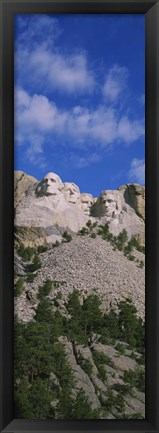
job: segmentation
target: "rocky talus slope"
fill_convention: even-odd
[[[73,235],[72,241],[68,243],[62,242],[57,248],[51,248],[47,251],[41,254],[41,260],[42,266],[39,270],[32,283],[25,283],[25,288],[28,292],[30,297],[36,298],[39,286],[48,278],[52,281],[58,282],[52,290],[49,296],[54,306],[54,301],[60,291],[62,298],[59,302],[59,308],[64,310],[65,301],[70,293],[75,289],[79,290],[81,298],[86,296],[91,293],[97,293],[102,302],[102,307],[103,311],[108,311],[110,307],[117,308],[118,301],[130,297],[136,307],[140,317],[144,318],[145,294],[145,274],[144,267],[141,269],[137,260],[144,260],[144,254],[136,250],[136,261],[131,261],[125,256],[122,251],[114,250],[114,247],[99,236],[94,239],[88,236],[84,236]],[[34,308],[26,298],[25,292],[18,298],[17,313],[20,319],[27,321],[34,317]],[[23,277],[27,274],[27,266],[15,253],[15,269],[18,274]]]

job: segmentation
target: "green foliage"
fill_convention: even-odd
[[[38,299],[42,299],[46,296],[49,295],[50,292],[52,288],[52,281],[48,279],[47,278],[45,282],[42,287],[41,285],[39,288]]]
[[[41,268],[41,262],[40,258],[36,253],[31,264],[28,265],[28,271],[31,272],[37,271],[37,270]]]
[[[119,315],[111,309],[108,314],[103,314],[100,309],[101,302],[97,295],[90,295],[80,303],[80,293],[76,290],[70,294],[66,306],[68,313],[68,317],[63,317],[59,311],[53,312],[51,303],[47,297],[52,287],[51,280],[46,280],[38,292],[40,301],[36,311],[35,321],[24,324],[15,321],[15,384],[16,416],[20,418],[52,418],[56,417],[62,419],[92,419],[101,417],[99,412],[92,410],[89,402],[81,390],[74,400],[71,394],[74,383],[73,374],[67,360],[63,345],[56,341],[62,335],[67,337],[74,347],[75,342],[86,345],[90,345],[92,335],[100,335],[100,341],[105,338],[119,341],[116,349],[123,353],[123,347],[122,340],[142,353],[140,362],[144,361],[143,357],[144,345],[144,326],[142,320],[136,316],[136,309],[129,298],[119,303]],[[144,390],[144,372],[139,364],[135,371],[124,372],[124,379],[126,383],[122,388],[116,389],[119,395],[113,395],[112,390],[108,391],[107,399],[101,402],[105,410],[115,409],[123,415],[124,409],[123,395],[135,386],[142,391]],[[106,365],[115,368],[113,360],[103,353],[95,350],[92,345],[91,349],[93,360],[98,369],[98,375],[102,381],[106,381]],[[93,367],[90,361],[79,357],[78,362],[86,373],[91,376]],[[55,374],[59,382],[59,386],[56,390],[52,388],[49,381],[50,371]],[[55,411],[50,406],[50,401],[55,400],[59,401]],[[43,394],[38,407],[38,396]]]
[[[128,235],[126,230],[124,229],[120,232],[118,236],[114,236],[109,230],[109,226],[107,222],[105,225],[100,225],[97,234],[102,236],[103,239],[109,241],[113,246],[115,251],[117,247],[117,249],[124,252],[124,255],[128,257],[128,259],[132,261],[136,258],[131,254],[134,248],[143,253],[145,253],[145,247],[144,245],[140,245],[139,241],[134,237],[132,237],[128,242]],[[140,266],[142,269],[143,265],[143,261],[141,261],[141,264]]]
[[[31,272],[30,271],[27,275],[26,279],[28,283],[29,282],[30,283],[34,281],[34,280],[37,276],[37,273],[34,273],[34,274]]]
[[[100,226],[102,229],[103,239],[109,239],[109,233],[110,235],[109,230],[109,226],[107,222],[103,227],[101,226]]]
[[[66,242],[70,242],[72,240],[72,236],[66,231],[64,231],[64,234],[63,232],[62,236],[65,241]]]
[[[24,281],[23,278],[20,277],[16,282],[14,292],[14,296],[16,297],[20,295],[22,293],[24,285]]]
[[[120,251],[123,250],[124,247],[128,239],[127,231],[124,229],[123,228],[122,233],[121,231],[116,239],[115,244],[116,246]]]
[[[39,245],[37,248],[37,252],[40,253],[46,252],[48,249],[48,247],[43,245]]]
[[[33,382],[32,386],[30,387],[26,378],[22,379],[19,386],[15,392],[15,413],[17,418],[41,419],[49,417],[50,410],[50,406],[51,394],[49,387],[49,380],[43,380],[38,377]]]
[[[30,322],[25,325],[15,321],[15,358],[14,362],[15,374],[15,409],[17,418],[46,418],[52,417],[50,410],[50,403],[54,398],[55,396],[51,390],[49,380],[50,372],[54,372],[59,381],[61,392],[63,395],[64,390],[67,389],[69,397],[71,392],[74,381],[72,372],[67,360],[64,348],[61,344],[54,341],[54,324],[45,322],[41,323]]]
[[[141,356],[136,359],[136,360],[139,365],[144,365],[145,363],[145,354],[144,352]]]
[[[118,320],[118,315],[111,309],[109,313],[105,314],[104,313],[103,320],[103,331],[102,336],[104,333],[105,330],[105,334],[111,339],[118,339],[120,336],[120,332]]]
[[[121,343],[117,343],[116,347],[115,348],[117,351],[118,349],[118,352],[122,355],[126,354],[125,353],[125,348],[123,344]]]
[[[74,290],[69,296],[69,298],[67,304],[67,309],[68,311],[72,316],[73,317],[77,315],[80,315],[81,313],[81,306],[79,300],[79,292],[78,290]]]
[[[130,241],[134,248],[135,248],[139,251],[143,253],[145,253],[145,246],[140,244],[138,240],[139,239],[137,239],[134,237],[132,237],[131,240],[132,241]]]
[[[145,246],[140,244],[138,240],[134,237],[132,237],[124,248],[124,254],[126,255],[128,255],[133,251],[133,247],[134,248],[143,253],[144,255],[145,253]]]
[[[85,227],[84,227],[80,230],[79,230],[77,234],[83,236],[87,235],[89,232],[87,228]]]
[[[92,227],[92,221],[90,220],[88,220],[86,224],[87,227],[91,229]]]
[[[121,394],[119,395],[123,395],[122,396],[127,394],[130,393],[130,389],[129,385],[124,385],[119,383],[115,383],[113,386],[113,390],[117,391],[117,392]]]
[[[56,299],[58,300],[62,299],[62,293],[59,291],[56,295]]]
[[[96,221],[92,223],[92,228],[96,228],[97,226],[97,221]]]
[[[103,365],[99,365],[98,368],[98,377],[104,382],[107,378],[106,370],[105,369]]]
[[[94,410],[92,409],[88,399],[85,395],[84,391],[81,389],[77,395],[76,399],[73,406],[72,415],[72,419],[97,419],[99,418],[99,414],[98,410]]]
[[[101,367],[99,366],[101,365],[105,365],[105,366],[107,365],[113,368],[115,367],[114,363],[110,357],[106,355],[102,352],[99,352],[93,349],[92,352],[93,359],[95,363],[97,368]]]
[[[135,260],[135,256],[130,254],[129,253],[128,258],[130,261],[134,261]]]
[[[75,290],[70,294],[67,305],[67,309],[70,315],[71,315],[71,319],[67,321],[67,331],[68,337],[72,342],[75,341],[79,343],[80,344],[84,344],[87,342],[84,331],[83,327],[82,310],[82,306],[80,305],[79,298],[79,291]]]
[[[66,335],[67,331],[67,319],[57,310],[56,310],[53,316],[51,324],[52,324],[52,331],[54,339],[55,342],[59,336],[64,335],[62,336]]]
[[[56,240],[57,241],[53,244],[53,248],[59,247],[60,243],[60,242]]]
[[[114,342],[117,340],[125,342],[129,344],[132,348],[136,348],[140,352],[142,352],[144,348],[144,325],[141,319],[137,317],[136,313],[137,311],[130,299],[128,299],[119,303],[119,314],[115,313],[112,308],[108,314],[102,314],[100,307],[101,302],[97,295],[90,295],[83,301],[83,305],[80,305],[79,298],[79,292],[76,290],[70,295],[66,306],[68,311],[71,315],[71,319],[68,319],[66,328],[68,337],[72,341],[76,341],[82,344],[88,344],[89,339],[93,333],[100,335],[100,341],[104,344],[108,344]],[[123,347],[118,346],[123,353]]]
[[[22,257],[24,261],[28,261],[31,260],[31,259],[33,256],[35,252],[35,249],[30,247],[24,247],[23,243],[22,245],[21,243],[18,249],[18,252],[21,257]]]
[[[57,280],[53,280],[52,282],[54,287],[57,288],[61,287],[59,286],[62,285],[63,285],[67,282],[65,281]]]
[[[49,325],[41,323],[30,322],[26,325],[23,325],[17,322],[15,328],[15,377],[21,378],[27,376],[29,383],[31,383],[39,376],[42,378],[49,376],[50,371],[54,371],[55,366],[53,356],[52,358],[51,344],[53,341],[51,333],[51,329]]]
[[[96,220],[95,222],[93,222],[90,220],[88,220],[86,224],[86,228],[87,226],[90,230],[90,231],[94,229],[95,227],[96,229],[97,224]]]
[[[96,233],[92,232],[91,234],[91,238],[95,239],[96,237]]]
[[[50,322],[52,319],[52,314],[51,303],[48,299],[42,298],[39,303],[36,310],[36,315],[35,317],[36,319],[39,323],[44,322]]]
[[[78,356],[78,363],[88,376],[91,376],[93,370],[93,366],[90,360],[86,359],[84,359],[80,356]]]
[[[129,370],[124,372],[124,381],[130,385],[130,388],[136,387],[137,388],[142,392],[145,392],[145,373],[143,369],[139,366],[137,366],[135,370],[136,371]]]
[[[68,337],[71,341],[75,341],[82,344],[88,344],[88,340],[91,335],[94,331],[98,331],[101,327],[102,315],[100,308],[99,309],[101,302],[97,295],[90,295],[83,301],[83,305],[80,304],[79,299],[79,291],[75,290],[69,297],[67,305],[67,310],[71,315],[71,319],[67,323],[67,327]]]
[[[125,245],[128,239],[127,231],[124,229],[119,233],[118,237],[114,236],[113,235],[109,230],[109,226],[107,222],[103,227],[101,224],[99,231],[98,229],[98,234],[102,235],[102,237],[103,239],[108,241],[112,243],[114,247],[114,249],[118,248],[118,250],[122,251],[125,247],[126,249],[126,245]]]
[[[130,255],[130,254],[133,250],[133,246],[129,241],[128,243],[125,247],[124,245],[124,255],[126,256]]]
[[[142,259],[139,264],[139,268],[143,269],[144,265],[144,263]]]
[[[97,295],[91,295],[84,299],[82,307],[82,326],[85,331],[85,335],[88,336],[93,332],[98,329],[101,324],[101,318],[102,316],[100,308],[101,302]]]
[[[103,231],[100,227],[97,231],[98,236],[99,235],[102,235],[103,233]]]
[[[107,399],[105,400],[102,399],[101,402],[104,407],[105,407],[108,412],[110,412],[115,409],[120,412],[123,412],[124,410],[124,400],[123,396],[119,394],[115,395],[111,389],[108,389],[107,394]]]
[[[137,312],[136,308],[132,303],[131,299],[127,299],[126,301],[121,301],[119,304],[119,322],[120,336],[121,340],[125,341],[126,342],[132,347],[136,347],[140,350],[144,347],[145,343],[144,342],[144,326],[141,318],[138,318],[136,314]]]
[[[75,400],[69,394],[68,390],[66,388],[63,393],[61,393],[60,399],[57,410],[59,415],[58,418],[61,419],[98,419],[99,417],[99,411],[97,410],[93,410],[83,390],[81,389],[78,393]]]
[[[74,402],[72,397],[71,396],[70,389],[69,389],[66,387],[65,387],[60,394],[59,402],[57,406],[58,419],[70,419],[72,418],[72,414],[73,402]]]

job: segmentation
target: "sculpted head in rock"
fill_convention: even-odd
[[[94,202],[94,199],[92,195],[88,193],[82,193],[81,196],[81,200],[82,208],[87,215],[91,214],[90,213],[90,208]]]
[[[76,184],[68,182],[66,182],[62,185],[64,185],[63,192],[65,198],[69,203],[73,203],[74,204],[78,202],[80,198],[80,192],[79,188]]]
[[[105,206],[105,212],[106,216],[110,217],[114,217],[117,215],[119,215],[122,210],[122,206],[120,194],[118,191],[114,191],[106,190],[108,191],[103,191],[101,195],[102,201]]]
[[[63,186],[62,180],[60,178],[57,174],[50,172],[42,179],[42,180],[37,187],[36,191],[37,195],[41,196],[46,195],[46,196],[51,195],[57,195],[61,190]]]
[[[102,217],[102,216],[106,216],[109,218],[114,218],[121,213],[122,209],[122,207],[120,193],[117,191],[106,190],[101,193],[93,207],[91,212],[93,216]]]

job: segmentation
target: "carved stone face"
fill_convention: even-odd
[[[117,211],[118,207],[117,202],[117,198],[112,193],[107,191],[102,193],[102,201],[105,206],[106,210],[106,214],[108,217],[112,217]]]
[[[65,182],[64,185],[63,191],[65,199],[70,203],[72,203],[74,204],[78,202],[80,198],[80,191],[78,187],[78,186],[73,183],[67,182]]]
[[[50,172],[44,177],[40,183],[37,188],[37,194],[40,195],[57,195],[58,193],[62,188],[63,184],[59,176],[54,173]]]
[[[92,205],[94,201],[94,199],[92,195],[87,193],[82,193],[81,196],[81,200],[82,208],[87,215],[91,214],[90,213],[90,208]]]

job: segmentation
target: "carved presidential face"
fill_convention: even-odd
[[[81,195],[81,199],[82,209],[83,209],[85,213],[89,215],[90,213],[90,208],[92,205],[94,201],[94,199],[92,195],[87,193],[82,193]]]
[[[65,199],[70,203],[72,203],[74,204],[79,201],[80,197],[80,191],[78,187],[78,186],[73,183],[67,182],[65,182],[64,185],[63,191]]]
[[[37,188],[37,194],[40,195],[57,195],[59,191],[61,191],[63,184],[59,176],[54,173],[50,172],[44,177],[40,183]]]
[[[117,211],[118,210],[117,199],[115,196],[115,195],[108,191],[106,191],[102,193],[102,201],[105,206],[106,210],[106,214],[108,217],[112,217]]]

